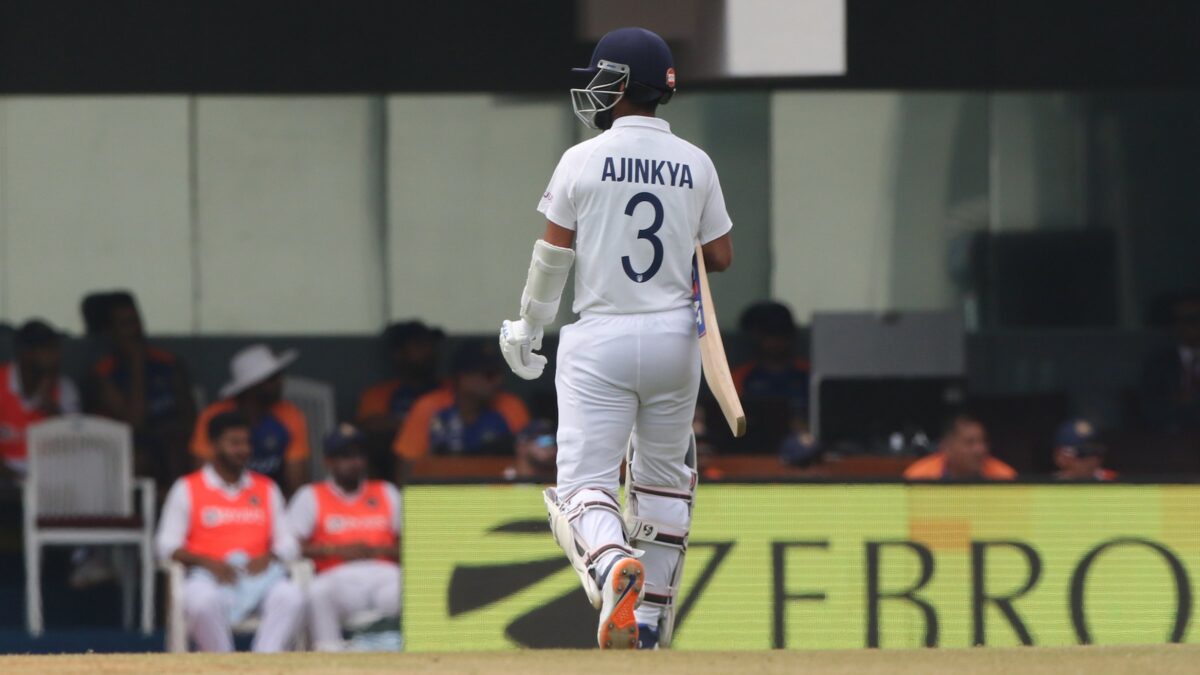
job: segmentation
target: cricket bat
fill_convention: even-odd
[[[722,340],[706,272],[702,249],[697,245],[693,265],[693,298],[704,376],[719,405],[734,436],[741,437],[746,433],[746,418],[734,384]]]

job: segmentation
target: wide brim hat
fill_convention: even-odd
[[[235,354],[230,363],[231,380],[220,389],[220,398],[230,398],[276,375],[293,362],[299,355],[298,350],[292,349],[276,354],[265,344],[255,344],[244,348]]]

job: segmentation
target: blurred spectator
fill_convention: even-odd
[[[284,520],[284,500],[278,486],[267,477],[246,469],[252,453],[250,421],[241,414],[233,411],[215,414],[206,421],[205,432],[212,457],[204,467],[176,481],[167,496],[156,536],[156,550],[161,560],[178,562],[190,567],[183,589],[184,614],[188,632],[201,651],[228,652],[234,648],[231,627],[258,609],[261,622],[251,646],[255,652],[278,652],[289,648],[302,624],[304,599],[300,590],[288,578],[281,562],[297,559],[298,547]]]
[[[717,449],[712,440],[708,425],[708,414],[709,406],[705,404],[701,397],[694,413],[692,426],[696,447],[697,472],[706,480],[719,480],[724,477],[724,473],[714,465],[713,461],[717,454]]]
[[[142,320],[134,297],[125,291],[107,294],[103,303],[91,310],[101,315],[88,320],[97,320],[108,353],[94,367],[89,379],[87,408],[93,412],[125,422],[133,428],[135,447],[135,470],[137,475],[153,477],[159,484],[160,494],[178,477],[188,471],[187,444],[195,422],[195,407],[191,382],[183,363],[173,354],[151,346],[147,341]]]
[[[1152,354],[1144,363],[1141,381],[1141,413],[1144,425],[1152,430],[1171,433],[1200,431],[1200,292],[1174,294],[1164,300],[1159,321],[1172,327],[1176,343],[1170,347]]]
[[[934,453],[921,459],[909,466],[903,476],[909,480],[954,480],[967,479],[1010,480],[1016,477],[1016,472],[1005,463],[991,456],[987,433],[981,421],[971,415],[959,414],[951,419],[945,428],[937,449]]]
[[[514,435],[530,423],[530,414],[520,398],[502,390],[504,366],[496,346],[488,342],[468,342],[460,346],[453,358],[453,374],[449,385],[426,395],[417,400],[394,442],[394,451],[401,458],[411,461],[430,456],[462,456],[507,454],[513,452]]]
[[[109,320],[109,306],[112,300],[113,296],[122,292],[102,291],[88,293],[81,302],[80,310],[84,324],[85,338],[98,338],[104,336]]]
[[[371,387],[363,392],[359,400],[356,416],[357,425],[365,433],[368,453],[373,475],[393,476],[394,455],[390,451],[391,443],[416,400],[440,386],[437,379],[438,351],[445,334],[439,329],[431,328],[419,321],[411,320],[392,324],[386,328],[382,337],[394,377]]]
[[[504,477],[508,480],[547,483],[555,483],[557,474],[556,460],[557,454],[556,425],[549,420],[540,419],[534,421],[517,435],[515,450],[515,463],[505,471]]]
[[[383,617],[399,617],[401,570],[398,563],[402,505],[399,491],[387,481],[368,480],[363,434],[351,425],[343,424],[325,439],[324,448],[329,479],[302,487],[290,501],[287,520],[301,543],[302,554],[314,560],[317,575],[309,591],[309,625],[315,648],[320,651],[339,651],[343,649],[342,622],[359,612],[372,611]]]
[[[26,430],[30,425],[56,415],[80,412],[80,400],[78,391],[72,382],[60,373],[62,357],[62,335],[44,321],[33,319],[21,326],[13,335],[15,360],[0,366],[0,459],[0,478],[15,479],[24,475],[26,464]]]
[[[217,414],[236,410],[250,421],[253,452],[247,467],[278,482],[289,495],[307,481],[307,462],[309,455],[306,418],[299,408],[282,398],[282,372],[298,355],[293,349],[276,356],[266,344],[256,344],[247,347],[235,354],[230,364],[231,380],[219,391],[222,399],[208,406],[201,414],[192,437],[191,452],[200,460],[210,460],[213,453],[206,434],[208,422]]]
[[[781,303],[768,301],[755,304],[745,310],[740,318],[739,327],[751,340],[753,351],[752,359],[733,370],[733,379],[749,418],[756,419],[746,444],[761,452],[779,450],[787,436],[807,431],[808,420],[810,367],[807,361],[796,356],[796,327],[790,310]]]
[[[1058,469],[1054,477],[1063,480],[1086,481],[1110,481],[1118,477],[1116,473],[1103,467],[1106,446],[1100,442],[1096,429],[1089,421],[1082,419],[1073,419],[1065,422],[1057,429],[1055,441],[1054,461]]]
[[[800,468],[807,468],[818,462],[822,455],[821,450],[812,434],[806,430],[797,430],[787,436],[780,447],[780,460],[783,465]]]

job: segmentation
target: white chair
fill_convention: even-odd
[[[311,475],[314,480],[324,477],[323,448],[323,441],[326,435],[333,430],[336,424],[335,391],[331,384],[307,378],[290,376],[283,379],[283,397],[298,407],[306,416],[311,462]]]
[[[189,644],[183,604],[183,586],[186,579],[186,566],[176,561],[166,563],[167,586],[166,652],[181,653],[189,651]],[[289,576],[306,598],[315,570],[310,560],[302,560],[289,564]],[[255,615],[231,627],[235,635],[253,635],[259,627],[259,618]],[[308,647],[306,624],[297,634],[296,647],[298,651],[306,651]]]
[[[403,640],[399,632],[399,616],[392,614],[386,614],[377,610],[364,610],[350,615],[342,623],[343,630],[351,635],[345,646],[350,651],[402,651]],[[381,644],[380,636],[385,637],[385,643]],[[380,626],[386,622],[386,628],[381,630]]]
[[[23,486],[27,629],[34,637],[44,633],[41,587],[41,549],[45,546],[138,546],[140,555],[141,589],[141,632],[148,635],[153,630],[154,584],[153,534],[155,526],[155,484],[150,478],[133,478],[132,435],[129,425],[98,417],[76,415],[52,419],[31,425],[27,431],[27,475]],[[133,626],[134,588],[137,584],[133,565],[118,557],[123,599],[123,622],[127,629]],[[133,489],[140,490],[140,514],[133,509]]]

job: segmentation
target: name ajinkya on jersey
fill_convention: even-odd
[[[665,160],[637,159],[626,157],[606,157],[603,165],[601,181],[625,182],[664,185],[694,189],[691,169],[688,164],[673,162]]]

